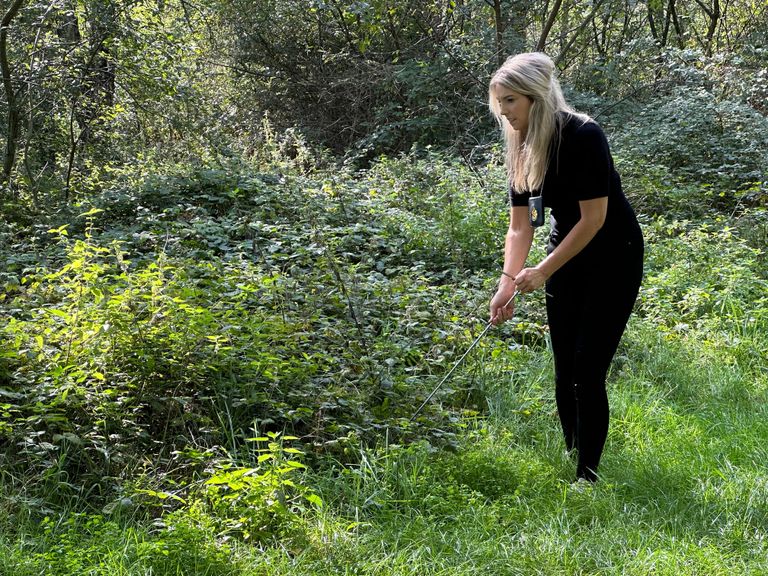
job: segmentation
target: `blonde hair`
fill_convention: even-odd
[[[506,145],[505,161],[509,184],[516,192],[533,191],[541,188],[548,168],[550,146],[556,133],[559,141],[561,127],[557,121],[558,112],[564,112],[578,117],[584,122],[590,121],[589,116],[578,113],[566,102],[556,74],[554,62],[545,54],[538,51],[511,56],[496,72],[489,83],[489,107],[503,132]],[[500,113],[500,105],[496,98],[495,89],[501,86],[527,97],[532,101],[529,113],[527,133],[522,142],[520,132],[515,130]]]

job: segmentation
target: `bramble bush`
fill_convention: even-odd
[[[308,172],[286,164],[276,171],[230,159],[215,167],[179,169],[162,177],[128,177],[88,205],[80,217],[23,235],[10,227],[3,231],[6,292],[0,306],[8,321],[2,328],[0,423],[5,469],[38,499],[37,514],[58,504],[121,509],[116,503],[133,498],[137,513],[184,519],[199,514],[222,535],[263,542],[281,534],[298,542],[306,536],[305,519],[318,513],[301,467],[270,465],[288,454],[261,463],[248,438],[294,435],[309,467],[320,466],[326,456],[363,469],[368,448],[415,443],[455,445],[457,431],[515,398],[517,434],[536,434],[531,415],[546,405],[538,390],[519,396],[523,380],[538,385],[545,376],[532,368],[532,358],[547,351],[542,295],[532,295],[518,304],[518,320],[488,334],[473,355],[414,422],[408,422],[414,410],[484,326],[501,261],[506,209],[500,167],[492,164],[473,169],[434,154],[378,160],[365,172]],[[760,223],[758,212],[695,224],[687,220],[682,191],[680,217],[642,218],[648,244],[645,280],[637,315],[669,340],[699,339],[759,378],[766,322],[766,263],[759,225],[741,226],[744,217]],[[488,462],[468,457],[451,474],[465,485],[455,493],[425,492],[420,480],[409,487],[393,468],[382,500],[431,498],[429,506],[492,494],[495,487],[480,481]],[[360,494],[343,495],[352,507],[377,481],[361,476]],[[524,475],[507,478],[511,490],[524,482]],[[532,260],[540,256],[543,242],[538,237]],[[139,473],[148,476],[144,484],[133,482]],[[279,488],[289,496],[280,505]],[[514,373],[512,382],[498,376]]]
[[[721,356],[723,361],[729,360],[758,371],[765,359],[765,336],[768,323],[768,278],[766,274],[766,250],[749,241],[749,236],[727,225],[730,221],[721,218],[713,222],[693,223],[688,221],[659,218],[644,229],[649,247],[646,258],[646,274],[637,309],[638,314],[651,321],[661,333],[670,338],[699,338],[712,347],[712,352]]]
[[[79,498],[86,483],[91,498],[113,499],[112,490],[144,457],[183,476],[201,466],[187,454],[220,446],[237,454],[254,422],[265,432],[288,430],[313,447],[312,452],[337,451],[360,442],[380,442],[383,436],[451,441],[449,406],[432,405],[415,424],[407,421],[415,406],[483,325],[487,302],[498,274],[505,215],[503,200],[490,195],[462,165],[432,157],[413,163],[407,158],[380,162],[367,176],[255,172],[243,164],[146,179],[139,187],[132,177],[93,201],[92,208],[68,224],[52,228],[39,244],[46,257],[38,265],[14,268],[19,287],[2,302],[10,320],[3,328],[7,399],[0,414],[5,448],[21,443],[25,459],[13,461],[20,474],[39,473],[40,488]],[[537,331],[528,324],[506,337],[524,340]],[[408,210],[398,210],[397,203],[408,199]]]
[[[638,112],[636,117],[612,135],[615,148],[626,161],[622,166],[624,176],[648,179],[646,172],[649,167],[656,170],[651,180],[674,183],[683,191],[672,205],[674,212],[684,212],[686,202],[691,210],[690,216],[734,209],[740,200],[755,205],[759,197],[753,197],[755,185],[765,196],[766,167],[768,163],[768,119],[750,106],[736,99],[720,99],[703,88],[679,86],[660,102],[652,102]],[[668,206],[671,199],[666,197],[662,189],[658,202]]]

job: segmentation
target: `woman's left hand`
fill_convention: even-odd
[[[522,293],[529,293],[543,286],[547,279],[547,277],[539,268],[534,267],[532,268],[524,268],[515,276],[515,283],[518,290]]]

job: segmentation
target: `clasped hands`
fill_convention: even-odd
[[[513,278],[504,275],[497,291],[490,303],[490,322],[494,325],[498,325],[512,318],[514,313],[514,301],[507,303],[510,299],[516,290],[522,294],[529,293],[543,286],[547,279],[546,275],[537,267],[523,269]]]

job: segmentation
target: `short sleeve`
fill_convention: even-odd
[[[513,207],[525,206],[526,208],[528,205],[528,200],[531,196],[531,192],[516,192],[513,187],[508,187],[508,203]]]
[[[606,137],[599,125],[591,121],[580,126],[574,133],[570,139],[568,153],[566,157],[561,156],[565,169],[562,175],[576,199],[580,201],[609,196],[611,185],[612,162]]]

